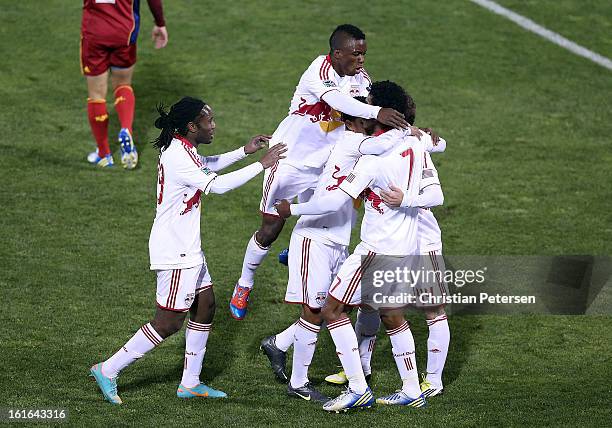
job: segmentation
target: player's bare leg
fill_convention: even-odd
[[[108,142],[108,125],[109,121],[108,112],[106,106],[106,95],[108,87],[108,71],[96,76],[86,76],[87,88],[88,88],[87,111],[91,130],[96,143],[97,148],[95,152],[90,153],[87,158],[89,162],[97,165],[101,167],[109,167],[114,164]]]
[[[426,403],[420,388],[416,363],[415,348],[414,339],[410,330],[409,324],[404,317],[404,311],[401,309],[393,309],[391,310],[381,310],[381,320],[385,326],[391,342],[393,355],[395,361],[402,381],[402,386],[401,390],[386,396],[377,399],[377,403],[395,405],[404,405],[414,407],[424,407]]]
[[[446,360],[450,341],[450,332],[446,314],[443,305],[425,309],[424,311],[427,322],[429,333],[427,344],[428,350],[427,367],[427,371],[421,384],[421,389],[426,397],[432,397],[443,393],[442,375]]]
[[[314,386],[310,384],[308,377],[308,370],[313,358],[320,329],[323,320],[320,309],[312,309],[303,304],[300,318],[296,324],[292,371],[290,380],[287,391],[289,396],[326,403],[330,398],[320,393]]]
[[[261,227],[250,239],[245,252],[241,276],[236,285],[230,303],[230,310],[232,317],[238,320],[242,320],[246,315],[250,293],[254,283],[254,276],[257,269],[268,253],[271,245],[278,237],[282,230],[285,223],[284,219],[280,217],[266,214],[263,213]]]
[[[185,335],[185,353],[184,368],[181,382],[177,391],[177,396],[181,398],[210,397],[208,398],[223,398],[227,396],[224,392],[213,389],[201,383],[200,378],[203,360],[205,355],[207,342],[211,329],[216,307],[215,302],[215,298],[212,286],[207,288],[195,296],[195,299],[190,309],[190,318],[187,324]]]

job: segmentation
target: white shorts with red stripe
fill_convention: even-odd
[[[448,286],[444,280],[445,271],[446,269],[444,260],[441,249],[436,251],[431,251],[421,254],[420,261],[422,272],[426,272],[428,275],[421,275],[415,285],[415,289],[417,296],[415,307],[420,308],[432,307],[441,305],[438,302],[442,301],[442,296],[449,295],[449,291]]]
[[[180,312],[185,312],[189,310],[197,294],[212,287],[212,281],[206,263],[190,268],[167,270],[157,270],[157,288],[156,297],[157,305],[163,309]]]
[[[275,203],[283,199],[291,201],[296,197],[300,197],[300,202],[304,202],[307,200],[299,196],[307,192],[312,195],[312,189],[316,187],[319,177],[322,172],[322,168],[309,168],[299,169],[291,165],[284,162],[280,162],[272,167],[265,170],[263,184],[263,191],[260,206],[260,210],[263,214],[279,216],[274,207]]]
[[[290,243],[289,258],[289,277],[285,299],[287,303],[305,304],[312,309],[318,309],[322,308],[332,281],[338,273],[348,254],[347,247],[339,244],[334,245],[321,243],[292,232]]]
[[[353,306],[357,306],[361,304],[361,280],[364,271],[374,258],[376,253],[369,251],[360,243],[342,265],[329,291],[329,293],[333,298],[346,305]]]

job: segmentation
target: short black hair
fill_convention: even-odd
[[[329,39],[329,43],[330,51],[333,52],[333,51],[341,48],[344,40],[346,36],[356,40],[365,40],[366,38],[365,34],[357,27],[351,24],[343,24],[336,27],[336,28],[332,33]]]
[[[416,105],[413,99],[401,86],[394,82],[387,80],[372,83],[370,91],[370,97],[372,105],[388,108],[392,108],[399,112],[404,114],[406,120],[410,125],[414,124],[416,113]]]
[[[342,122],[349,121],[354,121],[357,117],[351,115],[343,112],[341,112],[341,120]],[[363,103],[367,104],[367,100],[366,97],[362,96],[355,96],[354,99]]]

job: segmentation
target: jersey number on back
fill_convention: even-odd
[[[408,184],[407,188],[409,188],[412,174],[414,159],[414,154],[412,148],[411,148],[401,153],[402,158],[403,157],[409,157],[410,165],[409,173]]]

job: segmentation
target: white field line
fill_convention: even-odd
[[[533,21],[506,8],[505,8],[494,2],[489,0],[470,0],[470,1],[510,20],[527,30],[532,32],[566,49],[575,54],[588,59],[612,71],[612,60],[581,46],[546,28],[539,25]]]

